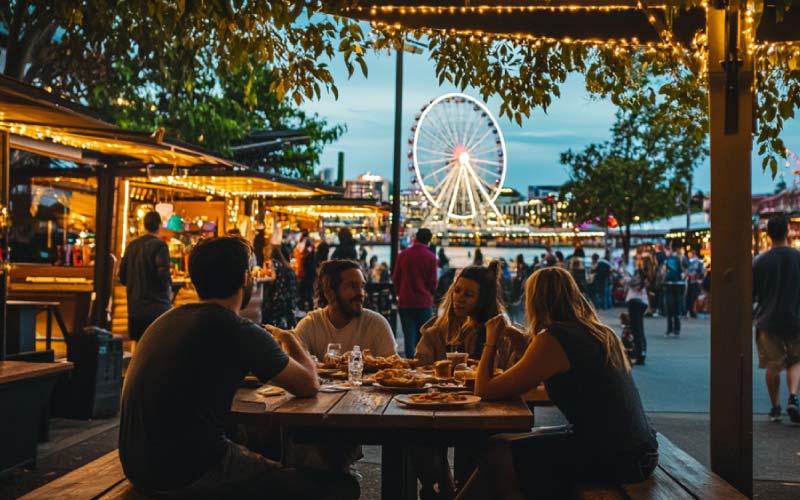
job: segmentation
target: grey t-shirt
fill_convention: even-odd
[[[342,328],[338,329],[330,322],[324,308],[311,311],[299,322],[294,331],[310,354],[316,356],[319,360],[323,360],[329,343],[340,343],[343,352],[350,351],[354,345],[359,345],[362,351],[369,348],[373,356],[389,356],[396,353],[396,347],[391,328],[387,320],[380,314],[368,309],[363,309],[361,315],[353,319]]]
[[[790,247],[776,247],[756,257],[753,263],[753,301],[757,304],[754,315],[757,328],[784,338],[795,338],[800,332],[800,252]]]
[[[226,446],[225,426],[237,388],[247,373],[251,372],[264,382],[279,374],[290,360],[272,336],[259,326],[217,304],[187,304],[171,310],[161,316],[150,326],[140,342],[126,374],[122,397],[119,443],[120,458],[126,475],[136,487],[146,492],[167,491],[178,489],[197,480],[221,459]]]

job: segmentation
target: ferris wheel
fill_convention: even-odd
[[[505,141],[497,122],[483,103],[467,95],[459,93],[449,93],[438,97],[422,108],[411,129],[413,135],[409,140],[411,147],[409,169],[414,175],[411,182],[417,186],[427,200],[431,210],[425,223],[440,222],[447,224],[476,224],[481,226],[490,219],[502,223],[502,216],[495,203],[505,180],[507,162]]]

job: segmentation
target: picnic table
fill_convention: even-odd
[[[234,420],[249,425],[278,425],[286,435],[314,441],[315,437],[335,431],[352,442],[381,446],[382,460],[381,473],[382,487],[381,500],[416,498],[416,476],[405,458],[410,446],[481,447],[492,434],[511,432],[528,432],[534,425],[534,415],[521,398],[497,402],[483,402],[457,409],[440,410],[409,408],[395,400],[395,394],[376,387],[361,387],[338,393],[319,392],[315,398],[297,398],[288,393],[267,397],[259,395],[256,388],[242,388],[237,392],[232,409]]]

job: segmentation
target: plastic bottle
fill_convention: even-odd
[[[362,385],[363,363],[363,358],[360,346],[354,345],[350,356],[348,370],[348,379],[351,385],[358,386]]]

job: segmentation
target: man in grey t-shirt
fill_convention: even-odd
[[[375,356],[388,356],[396,354],[396,344],[389,324],[380,314],[363,308],[365,296],[365,279],[359,264],[352,260],[330,260],[321,265],[317,280],[317,301],[320,308],[311,311],[294,329],[295,334],[308,351],[319,359],[323,360],[328,343],[339,343],[344,352],[352,350],[354,345],[359,345],[363,351],[367,349]]]
[[[766,369],[766,383],[772,406],[770,421],[777,422],[781,421],[781,408],[778,402],[781,371],[785,369],[789,395],[787,406],[787,412],[793,423],[800,423],[800,411],[797,394],[800,381],[800,253],[788,244],[788,224],[785,216],[773,215],[768,222],[767,231],[772,243],[771,250],[758,256],[753,263],[753,301],[757,304],[755,309],[756,339],[760,368]]]

